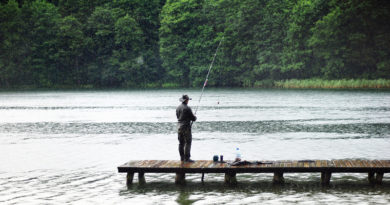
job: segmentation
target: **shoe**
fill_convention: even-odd
[[[192,163],[196,162],[195,161],[190,159],[186,159],[188,160],[185,160],[185,162]]]

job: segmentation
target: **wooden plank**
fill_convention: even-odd
[[[152,168],[158,168],[163,164],[167,162],[165,160],[162,160],[158,161],[154,166],[153,164]]]
[[[169,168],[173,168],[174,167],[173,164],[174,160],[168,160],[168,161],[165,165],[164,163],[164,167]],[[186,163],[184,163],[187,165],[190,165]]]
[[[367,160],[362,160],[362,163],[364,168],[368,168],[369,166],[369,164]]]
[[[148,163],[148,168],[151,168],[156,165],[159,161],[160,160],[150,160]]]
[[[167,167],[168,163],[169,165],[169,160],[164,160],[164,162],[158,167],[161,168]]]
[[[204,161],[200,161],[198,166],[200,166],[198,167],[203,169],[205,164],[209,161],[206,160],[202,160]]]
[[[225,167],[227,163],[217,163],[217,167],[216,165],[215,168],[225,168]]]
[[[147,168],[149,168],[153,166],[157,161],[158,160],[149,160],[147,164]]]
[[[205,164],[205,168],[210,168],[211,165],[212,167],[213,161],[209,161],[209,162]]]
[[[348,168],[352,168],[353,164],[352,166],[352,161],[350,160],[346,160],[346,164]]]
[[[346,162],[346,160],[340,160],[340,167],[344,168],[347,167]]]
[[[359,165],[357,160],[350,160],[351,162],[351,167],[355,168],[361,166]]]
[[[374,166],[376,168],[380,166],[376,161],[377,160],[372,160],[372,163]]]
[[[136,166],[137,162],[140,162],[138,161],[131,161],[127,163],[124,165],[131,167],[132,166]]]
[[[376,166],[373,161],[374,160],[367,160],[368,166],[369,167],[376,167]]]
[[[362,160],[358,159],[356,160],[355,161],[355,167],[362,168],[363,166]]]
[[[320,167],[323,168],[328,166],[327,160],[320,160],[321,162]]]
[[[385,167],[380,160],[375,160],[376,162],[379,166],[380,167]]]
[[[371,168],[375,167],[375,163],[374,165],[373,162],[371,160],[367,160],[366,163],[367,163],[367,167],[371,167]]]
[[[308,172],[314,172],[319,170],[315,168],[330,168],[334,167],[339,168],[343,168],[339,171],[354,171],[350,168],[364,168],[367,172],[371,168],[386,168],[385,173],[387,173],[390,168],[390,160],[364,160],[358,159],[354,160],[348,159],[342,159],[340,160],[331,160],[333,161],[325,160],[301,161],[283,160],[271,161],[273,164],[252,164],[240,166],[231,166],[225,163],[214,162],[210,160],[198,160],[193,163],[183,163],[177,160],[136,160],[130,161],[117,168],[121,172],[126,172],[126,167],[130,172],[136,169],[140,172],[146,171],[163,172],[169,172],[171,168],[173,173],[177,168],[196,169],[196,172],[202,172],[203,168],[207,173],[207,169],[219,169],[215,172],[223,172],[223,169],[234,169],[239,168],[243,172],[247,170],[252,173],[255,168],[259,173],[267,170],[262,168],[272,168],[276,171],[291,171],[291,168],[302,170],[302,168]],[[361,173],[362,169],[359,170]]]
[[[377,167],[377,163],[376,165],[375,160],[371,160],[371,163],[373,167]]]
[[[321,162],[322,164],[321,160],[316,160],[315,163],[315,167],[319,168],[320,166],[321,168]]]
[[[292,167],[297,168],[298,166],[298,161],[296,160],[292,162]]]
[[[337,167],[336,162],[336,160],[331,160],[330,163],[331,163],[333,167]]]
[[[380,160],[380,161],[383,166],[384,167],[389,168],[390,166],[390,161],[388,160]]]
[[[309,167],[312,168],[316,167],[316,161],[315,160],[309,163]]]
[[[136,161],[133,166],[134,167],[140,167],[140,166],[142,163],[142,161]]]
[[[349,160],[343,160],[344,162],[345,168],[349,168]]]
[[[367,160],[367,165],[368,163],[367,167],[371,167],[371,168],[376,166],[372,163],[372,160]]]
[[[373,160],[373,162],[376,168],[377,167],[383,167],[381,163],[377,160]]]
[[[291,167],[291,161],[287,160],[285,162],[285,167],[287,168]]]
[[[339,160],[332,160],[333,163],[335,167],[340,167]]]
[[[363,168],[366,168],[367,166],[366,160],[360,160],[361,163]]]
[[[144,168],[145,161],[139,161],[139,164],[138,162],[137,167],[142,168]]]
[[[350,160],[351,167],[354,168],[359,167],[358,161],[356,160]]]
[[[346,160],[346,165],[349,169],[350,168],[353,166],[351,160]]]
[[[201,162],[201,161],[198,160],[192,163],[188,163],[190,164],[189,167],[192,168],[201,168],[199,166]]]
[[[340,167],[343,168],[345,167],[345,163],[344,160],[339,160]]]

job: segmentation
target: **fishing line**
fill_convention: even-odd
[[[197,107],[196,107],[194,115],[196,115],[197,112],[203,95],[205,87],[206,87],[208,80],[209,75],[212,68],[217,54],[220,46],[221,45],[224,38],[224,36],[222,36],[222,38],[219,43],[217,47],[216,51],[214,55],[211,63],[209,67],[208,72],[206,76],[206,78],[203,85],[200,97],[198,103]],[[192,126],[193,122],[193,120],[191,124]]]

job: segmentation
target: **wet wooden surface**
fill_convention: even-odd
[[[210,160],[197,160],[193,163],[186,163],[176,160],[140,160],[130,161],[118,167],[118,172],[140,172],[171,173],[175,172],[196,173],[216,173],[235,172],[239,173],[250,172],[291,172],[357,172],[390,172],[390,160],[367,160],[355,159],[353,160],[345,159],[339,160],[304,160],[296,161],[292,160],[272,161],[251,161],[253,164],[237,166],[231,166],[229,162],[226,163],[214,162]]]

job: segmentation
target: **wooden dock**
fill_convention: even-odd
[[[368,181],[373,184],[381,184],[384,173],[390,173],[390,160],[351,160],[345,159],[343,160],[305,160],[291,161],[287,160],[281,161],[249,161],[253,163],[247,165],[233,166],[228,162],[223,163],[206,160],[198,160],[193,163],[185,163],[175,160],[140,160],[128,162],[118,167],[118,172],[123,173],[127,173],[127,186],[133,183],[134,173],[138,173],[139,183],[145,183],[144,173],[176,173],[175,183],[181,184],[185,182],[185,173],[202,173],[202,183],[205,173],[225,173],[225,182],[231,184],[237,184],[236,173],[274,173],[273,183],[284,183],[283,173],[321,173],[321,181],[323,185],[329,185],[332,173],[368,173]]]

